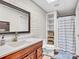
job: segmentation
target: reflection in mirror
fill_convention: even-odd
[[[10,29],[10,24],[9,26],[10,23],[9,22],[1,21],[0,22],[0,32],[9,31]]]
[[[27,32],[30,31],[29,28],[30,25],[29,25],[29,21],[30,19],[29,19],[29,14],[28,14],[29,12],[28,13],[21,12],[25,10],[22,9],[22,11],[19,11],[20,8],[17,7],[13,5],[11,5],[11,6],[16,7],[16,8],[9,7],[10,6],[10,4],[5,5],[6,2],[3,3],[1,4],[0,4],[0,34],[1,32]],[[8,7],[7,5],[9,5]],[[27,12],[27,11],[26,12]]]

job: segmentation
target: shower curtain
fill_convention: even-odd
[[[61,18],[58,18],[58,46],[60,50],[59,54],[62,54],[64,58],[65,57],[64,59],[66,58],[67,59],[66,56],[67,55],[67,57],[69,58],[68,56],[70,55],[74,55],[76,53],[76,43],[75,43],[75,16],[67,16],[67,17],[61,17]],[[63,58],[60,58],[60,59],[63,59]],[[64,52],[63,51],[64,51]],[[66,52],[66,53],[65,53]],[[64,56],[65,55],[65,56]]]

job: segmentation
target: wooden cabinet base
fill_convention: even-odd
[[[9,55],[2,58],[0,59],[42,59],[42,41],[39,42],[28,47],[14,53]]]

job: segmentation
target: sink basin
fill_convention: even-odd
[[[2,45],[4,46],[0,46],[0,55],[4,55],[6,51],[7,52],[9,51],[14,48],[10,47],[12,46],[6,45]]]
[[[22,40],[22,41],[13,42],[9,42],[7,43],[8,45],[13,47],[17,47],[21,46],[25,44],[29,44],[29,41]]]

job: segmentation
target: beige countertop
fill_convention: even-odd
[[[36,38],[28,38],[20,40],[17,42],[6,42],[5,45],[1,46],[0,47],[0,58],[1,58],[8,55],[18,51],[24,48],[28,48],[27,47],[40,41],[42,41],[42,39]],[[18,43],[19,43],[19,44],[18,45]]]

